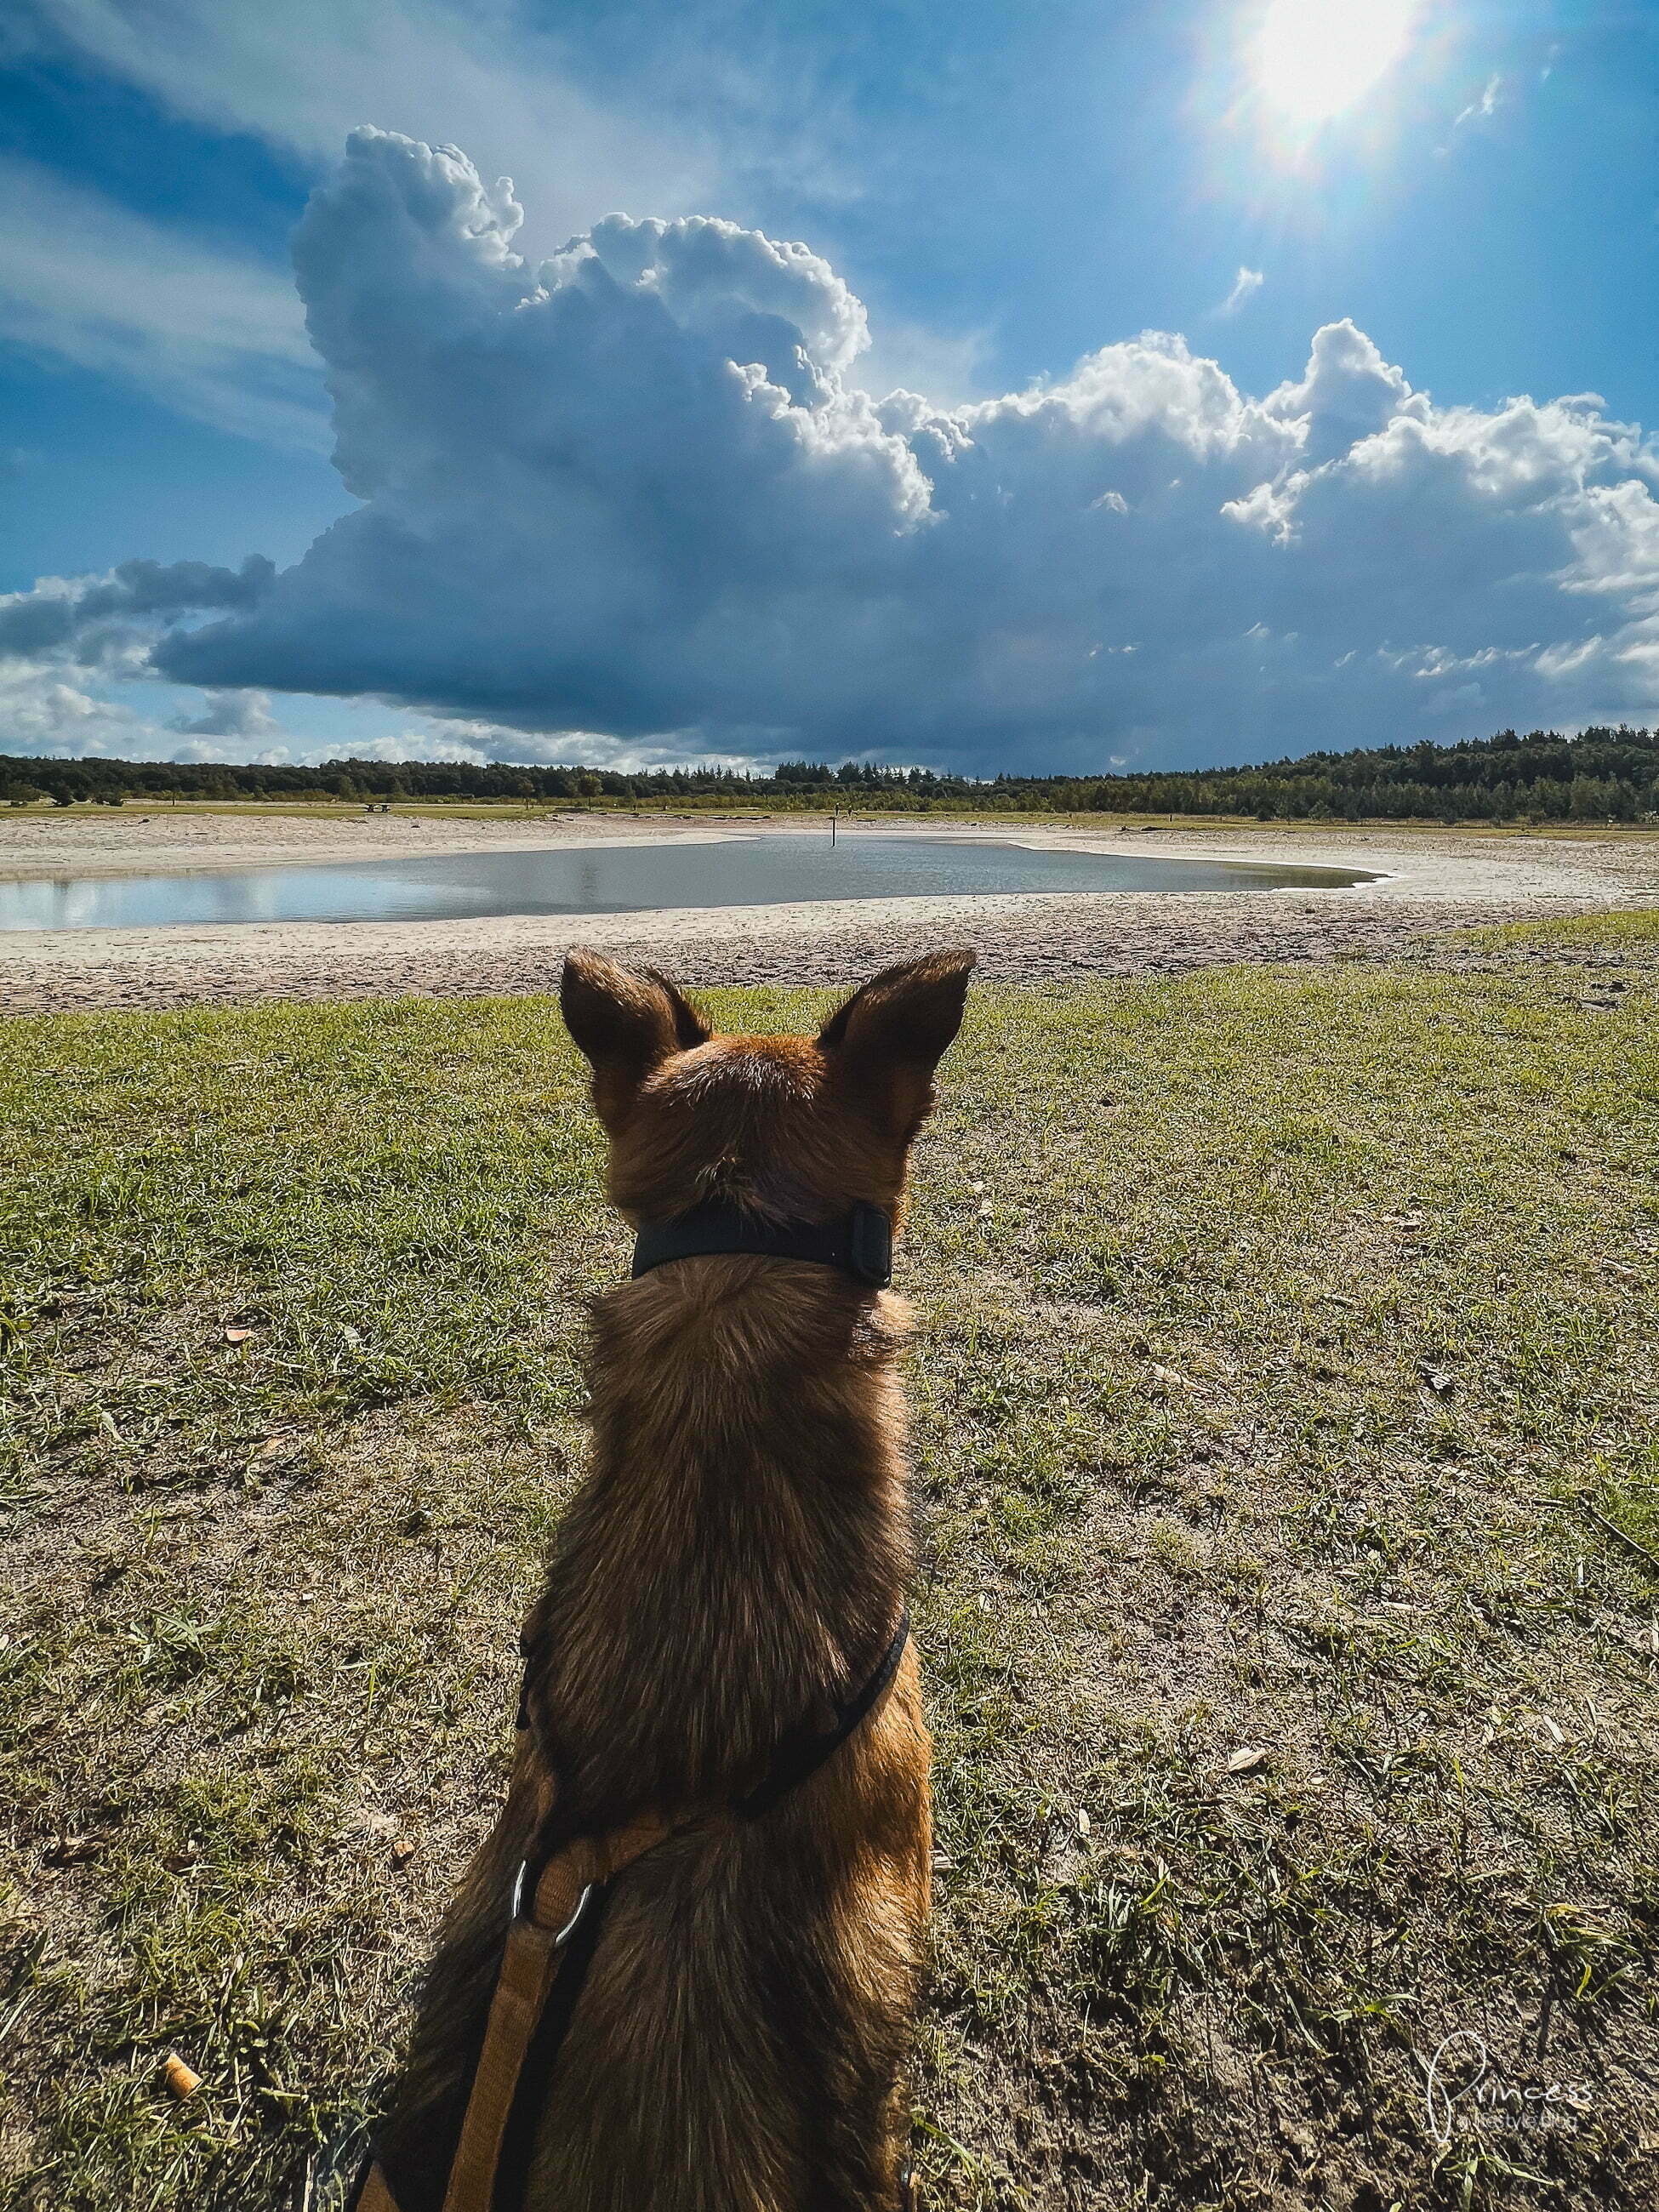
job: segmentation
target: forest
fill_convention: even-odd
[[[333,759],[319,764],[128,762],[102,757],[56,758],[0,755],[0,802],[14,805],[199,801],[520,802],[528,805],[751,805],[778,809],[1099,813],[1310,820],[1505,823],[1635,823],[1659,818],[1659,728],[1593,726],[1577,735],[1507,731],[1455,744],[1323,751],[1250,766],[1076,776],[1007,775],[981,780],[915,767],[783,761],[769,774],[696,767],[630,773],[580,766]]]

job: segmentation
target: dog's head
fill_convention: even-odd
[[[829,1219],[858,1201],[881,1206],[896,1218],[902,1202],[908,1147],[933,1102],[933,1073],[961,1022],[974,951],[940,952],[883,970],[829,1017],[816,1036],[719,1036],[674,986],[654,971],[634,972],[590,950],[574,950],[565,962],[560,1000],[568,1030],[592,1066],[593,1103],[611,1140],[608,1187],[612,1201],[635,1220],[668,1218],[713,1198],[736,1202],[769,1218]]]

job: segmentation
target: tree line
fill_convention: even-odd
[[[488,801],[538,805],[747,805],[819,811],[838,805],[897,811],[953,811],[1209,815],[1272,820],[1424,820],[1446,822],[1633,822],[1659,818],[1659,728],[1592,727],[1577,735],[1508,731],[1462,743],[1324,751],[1246,767],[1096,775],[970,777],[860,763],[781,762],[771,775],[722,769],[675,769],[633,773],[585,767],[332,760],[314,767],[0,756],[0,800],[14,805],[200,800]]]

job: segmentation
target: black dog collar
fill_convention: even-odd
[[[731,1203],[712,1201],[666,1220],[642,1224],[637,1237],[632,1269],[635,1279],[666,1262],[699,1255],[751,1254],[810,1262],[838,1268],[864,1285],[878,1290],[890,1286],[892,1278],[892,1231],[886,1213],[878,1207],[860,1202],[837,1220],[822,1224],[801,1222],[770,1223]]]

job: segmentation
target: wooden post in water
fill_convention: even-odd
[[[832,850],[835,847],[836,841],[836,829],[838,818],[838,808],[832,808]]]

